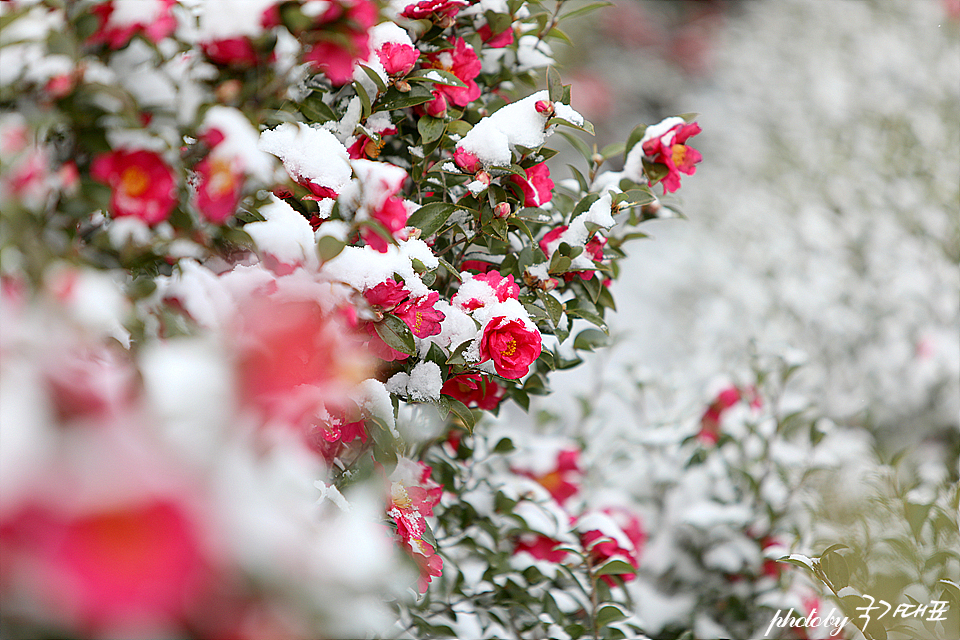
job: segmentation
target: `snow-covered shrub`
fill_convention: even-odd
[[[638,225],[663,210],[651,188],[675,191],[701,158],[689,143],[700,126],[678,117],[632,131],[626,143],[598,150],[569,134],[587,164],[559,189],[545,163],[555,152],[546,145],[553,134],[592,131],[553,65],[551,43],[565,38],[559,23],[596,7],[514,0],[330,0],[79,0],[19,0],[0,4],[0,87],[2,316],[0,403],[3,437],[0,521],[4,637],[341,637],[402,634],[396,619],[434,634],[448,629],[424,616],[443,600],[461,633],[473,633],[455,582],[467,573],[490,582],[504,628],[546,626],[543,633],[597,634],[625,616],[617,581],[636,574],[643,533],[636,515],[613,504],[577,511],[573,527],[558,506],[581,470],[573,448],[518,465],[512,490],[470,480],[470,472],[507,447],[478,432],[475,461],[470,442],[479,417],[547,393],[549,373],[579,364],[578,352],[605,345],[611,281]],[[588,593],[531,600],[513,579],[514,532],[528,549],[524,576],[535,582],[538,555],[579,557],[559,579]],[[624,155],[624,171],[601,171],[608,159]],[[483,603],[471,579],[471,608]]]

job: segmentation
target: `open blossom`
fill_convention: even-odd
[[[426,517],[433,516],[433,508],[440,502],[442,487],[430,479],[432,469],[428,465],[401,458],[398,462],[397,468],[390,478],[390,492],[387,513],[395,522],[399,538],[420,569],[420,576],[418,586],[421,593],[425,592],[433,577],[441,576],[443,560],[437,555],[434,546],[423,539],[427,531]]]
[[[563,549],[557,549],[561,542],[541,534],[524,533],[520,535],[515,544],[514,550],[514,554],[525,552],[537,559],[555,563],[562,563],[568,558],[568,552]]]
[[[434,100],[425,106],[427,113],[432,116],[440,116],[446,111],[447,105],[451,103],[459,107],[464,107],[480,96],[480,90],[475,80],[482,68],[482,64],[472,46],[466,43],[463,39],[458,37],[451,42],[452,48],[428,54],[423,64],[423,68],[438,68],[449,72],[465,83],[467,87],[461,87],[442,85],[435,85],[433,92]]]
[[[445,317],[444,313],[434,308],[439,299],[439,292],[432,291],[426,296],[414,299],[409,299],[397,306],[393,313],[406,323],[415,336],[422,338],[438,334],[441,330],[441,323]]]
[[[583,473],[579,464],[580,450],[570,448],[557,451],[555,466],[550,470],[539,475],[520,469],[515,472],[533,479],[545,488],[557,502],[561,505],[578,492]]]
[[[554,184],[550,177],[549,169],[545,163],[541,163],[526,169],[526,180],[516,175],[510,175],[509,180],[521,188],[524,198],[524,207],[539,207],[551,200]]]
[[[696,123],[685,123],[679,118],[670,118],[648,128],[642,140],[638,143],[644,155],[654,162],[666,165],[668,172],[662,181],[664,194],[674,192],[680,188],[680,172],[690,175],[695,173],[695,165],[702,160],[701,153],[685,144],[689,138],[700,133],[702,128]],[[663,132],[664,125],[670,126]]]
[[[441,389],[442,393],[458,400],[468,407],[474,407],[484,410],[494,410],[499,404],[505,395],[506,389],[495,382],[491,377],[476,373],[466,373],[451,378],[446,381]]]
[[[207,220],[216,224],[221,224],[235,212],[242,193],[243,179],[243,172],[237,169],[228,158],[211,155],[202,159],[194,168],[199,178],[196,201],[197,207]]]
[[[520,320],[508,318],[504,316],[495,316],[484,327],[479,346],[480,361],[492,360],[498,374],[505,378],[518,379],[527,374],[530,366],[539,356],[541,352],[542,339],[539,332]]]
[[[703,442],[709,444],[716,444],[720,436],[720,425],[723,414],[729,409],[742,400],[747,400],[752,408],[756,409],[762,406],[762,402],[755,388],[751,387],[743,390],[736,386],[730,386],[720,391],[701,418],[701,427],[697,437]]]
[[[95,180],[108,184],[112,190],[110,209],[115,217],[134,216],[152,225],[166,220],[177,201],[175,178],[174,173],[159,154],[152,151],[119,149],[96,157],[91,166],[90,173]]]
[[[369,213],[369,217],[382,225],[394,239],[403,239],[400,233],[405,227],[409,217],[409,213],[402,199],[396,196],[390,196],[378,207]],[[387,251],[388,241],[375,231],[366,226],[361,232],[361,236],[367,245],[379,252],[383,253]]]
[[[105,43],[112,49],[119,49],[125,46],[135,34],[140,33],[155,44],[172,33],[176,27],[176,21],[171,8],[176,4],[176,0],[108,0],[93,7],[91,11],[99,20],[98,29],[88,38],[91,43]]]
[[[320,35],[319,39],[308,47],[303,57],[304,61],[310,63],[314,70],[324,73],[334,85],[341,85],[352,80],[354,65],[359,61],[367,59],[370,54],[369,41],[369,29],[374,26],[378,15],[377,6],[370,0],[337,0],[327,3],[326,9],[315,19],[312,32]]]
[[[420,53],[416,48],[408,44],[396,42],[386,42],[376,51],[377,55],[387,74],[393,77],[399,77],[407,75],[419,59]]]
[[[401,16],[412,19],[428,19],[435,15],[440,18],[452,19],[460,10],[468,4],[466,0],[420,0],[408,3],[401,13]]]
[[[639,558],[647,536],[637,515],[624,508],[606,508],[598,512],[592,512],[581,516],[577,523],[577,528],[580,532],[581,544],[589,551],[592,564],[598,566],[614,558],[626,561],[635,569],[639,568]],[[624,581],[632,580],[636,577],[635,573],[619,574]],[[611,575],[606,575],[602,578],[611,586],[616,585]]]
[[[513,275],[503,276],[496,270],[492,269],[477,275],[465,274],[463,284],[453,299],[453,303],[465,311],[472,311],[496,302],[505,302],[510,299],[519,299],[519,287],[515,281]]]

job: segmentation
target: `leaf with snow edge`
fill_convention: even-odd
[[[424,205],[412,213],[407,221],[407,226],[418,227],[422,233],[421,237],[428,238],[438,232],[453,212],[461,208],[454,204],[443,202],[435,202]]]
[[[375,328],[378,335],[387,345],[396,350],[407,355],[416,355],[416,344],[412,333],[406,323],[400,318],[392,314],[387,313],[384,317],[382,321],[375,323]]]
[[[409,92],[403,93],[392,87],[378,101],[376,105],[378,111],[389,111],[401,109],[419,105],[431,101],[434,97],[431,91],[420,85],[414,85]]]
[[[410,74],[405,79],[411,82],[424,82],[448,86],[463,88],[468,86],[453,73],[442,69],[432,68],[417,71]],[[440,76],[438,78],[433,76]]]
[[[566,313],[568,317],[583,319],[593,324],[605,333],[609,333],[609,328],[603,318],[596,313],[577,308],[569,308],[569,304]]]
[[[624,161],[630,152],[634,146],[642,140],[648,127],[646,124],[640,124],[633,129],[628,137],[624,147]]]
[[[614,558],[601,565],[594,571],[594,575],[598,576],[609,575],[619,575],[636,573],[637,569],[624,560]]]
[[[378,89],[378,95],[387,92],[387,87],[378,73],[372,69],[362,64],[357,65],[362,69]]]
[[[474,126],[464,120],[453,120],[447,124],[447,133],[450,135],[456,135],[461,137],[467,134]]]
[[[516,450],[516,447],[513,442],[509,437],[502,437],[493,448],[491,452],[498,454],[505,454],[510,453]]]
[[[595,135],[595,131],[593,125],[588,121],[584,121],[582,125],[579,125],[564,118],[554,116],[548,120],[547,126],[562,125],[587,133],[591,135]]]
[[[554,326],[558,325],[563,313],[563,307],[562,303],[549,293],[538,290],[537,295],[544,307],[550,319]]]
[[[848,584],[849,580],[849,570],[846,562],[840,554],[834,551],[829,551],[831,552],[822,554],[819,560],[819,565],[824,574],[828,579],[834,590],[838,590]]]
[[[642,187],[625,191],[613,195],[613,201],[618,204],[624,204],[624,206],[643,206],[655,202],[657,198],[648,187]]]
[[[471,409],[459,400],[447,395],[443,395],[442,398],[447,404],[448,415],[451,413],[456,416],[467,430],[469,434],[473,433],[476,422],[476,417]]]
[[[791,554],[778,558],[777,561],[791,564],[805,568],[811,571],[815,571],[815,564],[813,559],[804,555],[794,553],[796,554]]]
[[[353,82],[354,89],[361,103],[361,119],[365,119],[371,115],[372,111],[372,107],[371,100],[365,89],[363,87],[360,82]]]

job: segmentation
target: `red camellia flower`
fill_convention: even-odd
[[[524,197],[524,207],[537,207],[551,201],[554,183],[550,178],[550,173],[546,163],[540,163],[525,170],[528,178],[524,179],[516,175],[510,175],[508,179],[521,187]]]
[[[498,384],[488,376],[476,373],[466,373],[451,378],[446,381],[441,389],[441,393],[453,397],[469,407],[474,407],[484,410],[492,410],[496,408],[505,395],[506,389]]]
[[[375,24],[378,14],[377,6],[370,0],[339,0],[329,3],[325,12],[320,15],[316,21],[314,27],[323,29],[320,40],[309,46],[304,56],[304,61],[310,63],[315,71],[323,72],[335,85],[343,85],[351,80],[355,62],[366,59],[370,55],[368,30]]]
[[[255,67],[258,62],[257,53],[248,37],[236,37],[201,43],[201,47],[204,53],[211,62],[218,65],[245,68]]]
[[[584,254],[588,256],[597,263],[603,260],[603,250],[607,243],[607,239],[597,232],[586,244],[584,248]],[[539,242],[539,246],[549,259],[556,247],[552,246],[568,228],[567,224],[553,229],[544,236]],[[595,270],[583,270],[581,271],[571,271],[563,274],[564,279],[569,282],[575,275],[579,275],[582,280],[589,280],[595,274]]]
[[[39,598],[50,611],[58,611],[74,620],[80,636],[101,637],[135,621],[144,627],[160,629],[181,624],[191,603],[196,602],[209,584],[209,569],[202,550],[201,533],[185,508],[173,499],[159,496],[142,502],[106,507],[75,514],[38,506],[27,507],[19,515],[5,520],[0,539],[6,561],[15,560],[14,566],[31,566]]]
[[[441,312],[433,307],[439,299],[439,292],[432,291],[426,296],[414,299],[409,299],[397,306],[393,313],[407,324],[414,335],[421,338],[425,338],[440,333],[441,329],[440,323],[446,316]]]
[[[112,49],[116,50],[125,46],[136,33],[141,33],[152,42],[156,43],[173,33],[176,27],[176,20],[172,13],[172,7],[176,4],[176,0],[108,0],[93,7],[91,11],[99,20],[98,29],[89,37],[89,42],[93,44],[105,43]]]
[[[519,287],[515,281],[513,275],[502,276],[498,270],[490,270],[489,271],[473,276],[473,279],[485,282],[492,288],[499,302],[504,302],[510,299],[519,299]],[[468,309],[470,305],[466,305]]]
[[[215,157],[211,155],[204,158],[194,167],[199,178],[196,201],[196,205],[206,219],[215,224],[222,224],[236,211],[237,205],[241,197],[244,178],[244,173],[236,169],[230,159],[223,157]]]
[[[412,19],[428,19],[435,14],[439,18],[452,19],[461,9],[467,5],[466,0],[420,0],[417,2],[412,2],[401,12],[401,16]]]
[[[420,53],[417,49],[412,46],[403,43],[391,42],[385,42],[377,51],[378,57],[386,72],[390,76],[397,77],[407,75],[419,59]]]
[[[702,155],[696,150],[691,147],[686,146],[685,142],[691,137],[700,133],[702,128],[696,123],[674,125],[664,133],[642,143],[642,149],[644,154],[655,162],[666,165],[668,172],[662,181],[664,194],[674,192],[680,188],[680,172],[690,175],[695,174],[695,164],[702,160]]]
[[[428,465],[401,459],[397,469],[391,477],[390,496],[387,513],[396,523],[398,536],[420,569],[418,584],[419,592],[424,593],[433,577],[441,576],[442,570],[442,560],[436,553],[436,547],[422,539],[427,532],[425,517],[433,516],[433,509],[441,499],[442,487],[430,479],[432,469]]]
[[[152,225],[166,220],[177,201],[174,173],[158,153],[150,151],[119,149],[96,157],[91,166],[90,173],[95,180],[108,184],[113,190],[110,203],[111,212],[117,217],[134,216]]]
[[[613,558],[621,559],[627,562],[635,569],[639,568],[639,557],[647,537],[639,518],[628,510],[618,507],[608,508],[581,516],[577,526],[581,533],[581,543],[585,549],[589,549],[592,565],[598,566]],[[624,581],[632,580],[636,577],[635,573],[619,574]],[[612,587],[616,584],[611,575],[603,575],[603,579]]]
[[[402,239],[399,233],[406,225],[409,214],[402,200],[395,196],[389,196],[381,206],[371,213],[370,217],[378,222],[396,239]],[[387,251],[388,241],[368,227],[361,230],[361,236],[367,245],[379,252],[383,253]]]
[[[514,34],[513,29],[509,27],[503,31],[495,34],[489,24],[485,24],[477,30],[478,35],[480,36],[485,45],[491,48],[502,48],[514,43]]]
[[[433,90],[434,100],[425,106],[427,113],[436,117],[445,112],[448,102],[462,108],[480,96],[480,89],[474,79],[479,75],[482,65],[474,49],[461,38],[457,37],[451,43],[454,48],[428,54],[427,59],[423,64],[424,68],[436,68],[450,72],[467,85],[466,87],[439,85]]]
[[[567,559],[568,552],[562,549],[556,549],[561,543],[558,541],[541,534],[533,534],[525,533],[520,536],[517,541],[514,550],[514,555],[525,551],[538,560],[544,560],[555,563],[562,563]]]
[[[489,321],[484,328],[480,343],[480,355],[481,361],[492,359],[498,374],[505,378],[519,379],[528,373],[530,364],[538,358],[541,352],[542,339],[540,333],[534,328],[530,328],[522,321],[515,319],[508,319],[504,316],[496,316]]]
[[[728,409],[744,399],[748,400],[751,407],[755,409],[763,405],[755,387],[750,387],[742,392],[740,388],[735,386],[730,386],[719,392],[717,396],[704,413],[701,419],[701,428],[697,436],[700,441],[709,444],[717,444],[720,434],[720,425],[722,416]]]

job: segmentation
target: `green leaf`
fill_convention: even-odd
[[[611,559],[596,569],[594,573],[596,576],[611,575],[618,575],[636,573],[636,569],[626,561],[618,559]]]
[[[462,282],[462,278],[459,272],[449,262],[442,258],[438,257],[439,263],[442,267],[452,275],[458,282]]]
[[[549,99],[554,102],[562,102],[563,94],[562,80],[558,71],[552,66],[547,67],[547,83]]]
[[[566,139],[580,154],[586,161],[589,168],[593,163],[592,156],[592,152],[585,142],[584,142],[577,136],[565,131],[559,130],[556,132]]]
[[[382,78],[375,71],[364,65],[360,64],[359,66],[366,74],[376,86],[379,94],[385,93],[387,91],[387,87],[384,83]]]
[[[562,303],[551,294],[538,290],[537,293],[539,299],[544,306],[549,317],[555,327],[559,323],[563,313],[563,308]]]
[[[595,313],[580,309],[572,309],[568,308],[567,313],[568,316],[584,319],[598,327],[602,331],[606,333],[609,330],[603,318]]]
[[[925,521],[932,505],[922,505],[910,503],[904,504],[905,516],[915,539],[919,539],[919,535]]]
[[[629,135],[625,144],[624,160],[633,147],[642,140],[648,125],[642,124],[634,128]]]
[[[509,453],[517,449],[511,439],[507,437],[504,437],[499,440],[493,449],[493,453],[502,454]]]
[[[447,132],[451,135],[458,135],[461,137],[465,136],[472,128],[471,124],[462,120],[453,120],[447,124]]]
[[[821,555],[820,560],[820,567],[829,580],[834,590],[839,590],[849,584],[849,571],[845,560],[839,553],[832,551]]]
[[[444,120],[440,118],[435,118],[424,114],[419,120],[417,124],[418,131],[424,143],[430,143],[440,138],[444,131],[446,124]]]
[[[321,100],[319,93],[313,93],[300,103],[299,109],[303,115],[307,117],[309,121],[320,123],[338,119],[332,108]]]
[[[812,558],[801,554],[791,554],[777,559],[777,561],[787,563],[804,568],[813,572],[815,564]]]
[[[454,414],[464,426],[470,434],[472,434],[476,423],[476,417],[472,411],[464,404],[460,401],[449,396],[445,396],[448,402],[449,412]]]
[[[407,225],[421,229],[421,237],[427,238],[435,234],[443,225],[454,211],[460,208],[456,205],[451,203],[441,202],[435,202],[424,205],[412,213],[408,219]]]
[[[358,82],[354,82],[353,85],[356,92],[360,100],[362,108],[361,115],[361,119],[367,118],[371,113],[371,100],[363,86]]]
[[[665,164],[652,162],[645,159],[643,159],[642,164],[643,164],[644,172],[648,179],[649,185],[654,185],[659,182],[668,175],[669,169]]]
[[[388,111],[402,109],[425,103],[433,99],[433,95],[431,91],[419,85],[414,85],[409,92],[404,93],[399,91],[394,87],[390,88],[377,104],[379,111]]]
[[[413,334],[405,322],[398,317],[392,314],[385,314],[383,320],[374,324],[378,335],[387,345],[396,350],[408,355],[414,355],[416,352],[416,346]]]
[[[422,82],[465,88],[467,85],[455,75],[447,70],[432,68],[430,69],[423,69],[412,73],[404,79],[415,82]]]
[[[587,328],[580,332],[576,337],[574,341],[574,348],[579,350],[592,351],[599,347],[605,347],[610,345],[610,337],[605,333],[597,329]]]
[[[565,126],[594,135],[595,131],[593,126],[590,122],[586,121],[581,125],[575,123],[560,117],[555,116],[548,120],[548,125],[561,125]]]
[[[322,263],[332,260],[341,253],[345,246],[344,242],[332,236],[322,236],[317,242],[317,253]]]
[[[601,628],[613,623],[627,618],[628,616],[615,604],[608,603],[600,606],[596,614],[596,625]]]
[[[585,15],[598,9],[608,6],[612,6],[614,2],[604,1],[597,1],[578,8],[561,15],[558,17],[561,21],[576,17]]]

